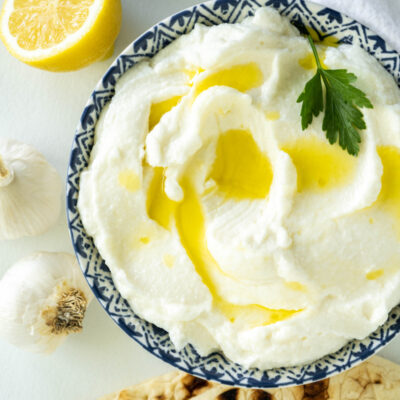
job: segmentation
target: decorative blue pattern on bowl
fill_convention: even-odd
[[[170,340],[168,333],[136,315],[129,305],[121,296],[114,285],[110,271],[102,259],[91,238],[86,233],[76,206],[78,197],[80,172],[87,167],[94,140],[95,125],[104,106],[110,101],[114,94],[116,81],[135,64],[151,57],[179,36],[190,31],[197,22],[209,25],[239,22],[262,6],[274,7],[283,15],[288,17],[300,31],[305,32],[307,25],[319,33],[321,40],[329,36],[334,36],[342,43],[357,43],[376,58],[394,77],[400,86],[400,56],[387,46],[383,39],[361,24],[335,11],[300,0],[213,0],[180,12],[164,20],[147,31],[129,46],[115,61],[97,85],[84,110],[73,142],[67,180],[67,213],[71,237],[76,254],[84,274],[96,297],[114,321],[130,336],[151,353],[178,368],[199,377],[235,386],[267,388],[304,384],[326,378],[356,365],[372,355],[393,339],[400,330],[400,306],[395,307],[390,313],[387,322],[364,340],[353,340],[335,354],[331,354],[305,366],[278,368],[263,371],[255,368],[247,369],[230,361],[222,353],[214,353],[202,358],[191,345],[187,345],[182,351],[177,351]]]

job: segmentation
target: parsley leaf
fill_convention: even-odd
[[[322,126],[330,143],[333,144],[339,141],[339,145],[351,155],[358,155],[361,138],[358,130],[366,129],[366,125],[362,113],[358,107],[374,108],[371,103],[363,92],[351,84],[358,78],[353,74],[344,69],[330,70],[322,67],[316,48],[311,36],[307,36],[313,52],[317,66],[317,71],[313,78],[307,82],[303,91],[297,100],[298,103],[302,103],[301,112],[301,121],[302,129],[305,130],[311,123],[314,116],[318,116],[320,112],[324,110],[323,92],[321,78],[325,87],[325,113]]]

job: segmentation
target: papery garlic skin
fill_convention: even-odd
[[[8,270],[0,282],[0,337],[17,346],[33,352],[51,353],[62,342],[69,333],[81,330],[82,322],[87,306],[93,298],[93,294],[87,284],[74,256],[66,253],[58,253],[38,252],[24,258],[19,261]]]
[[[11,139],[0,138],[0,239],[16,239],[21,237],[38,235],[48,230],[57,221],[60,211],[62,186],[61,179],[58,173],[46,160],[43,155],[31,146]]]

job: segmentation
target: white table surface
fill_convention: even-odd
[[[0,340],[0,400],[76,400],[93,399],[173,369],[145,351],[122,331],[107,315],[95,299],[88,309],[82,333],[73,335],[50,356],[27,353]],[[66,175],[69,152],[76,126],[84,106],[94,86],[106,70],[111,60],[100,62],[80,71],[57,74],[34,69],[16,60],[7,53],[4,46],[0,44],[0,136],[14,138],[31,144],[43,153],[50,163],[56,167],[63,179]],[[177,11],[199,2],[194,0],[125,0],[123,4],[123,18],[121,31],[116,43],[114,55],[118,54],[134,39],[156,22]],[[73,252],[69,237],[65,215],[63,211],[56,226],[43,235],[32,238],[0,242],[0,277],[18,259],[37,250]],[[400,336],[380,353],[393,361],[400,362]]]

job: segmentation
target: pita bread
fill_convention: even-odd
[[[204,380],[179,371],[175,371],[128,388],[116,393],[103,397],[97,400],[185,400],[189,399],[198,400],[337,400],[400,400],[400,366],[382,358],[375,356],[361,364],[343,373],[316,383],[293,387],[278,389],[266,389],[268,390],[235,388]]]

